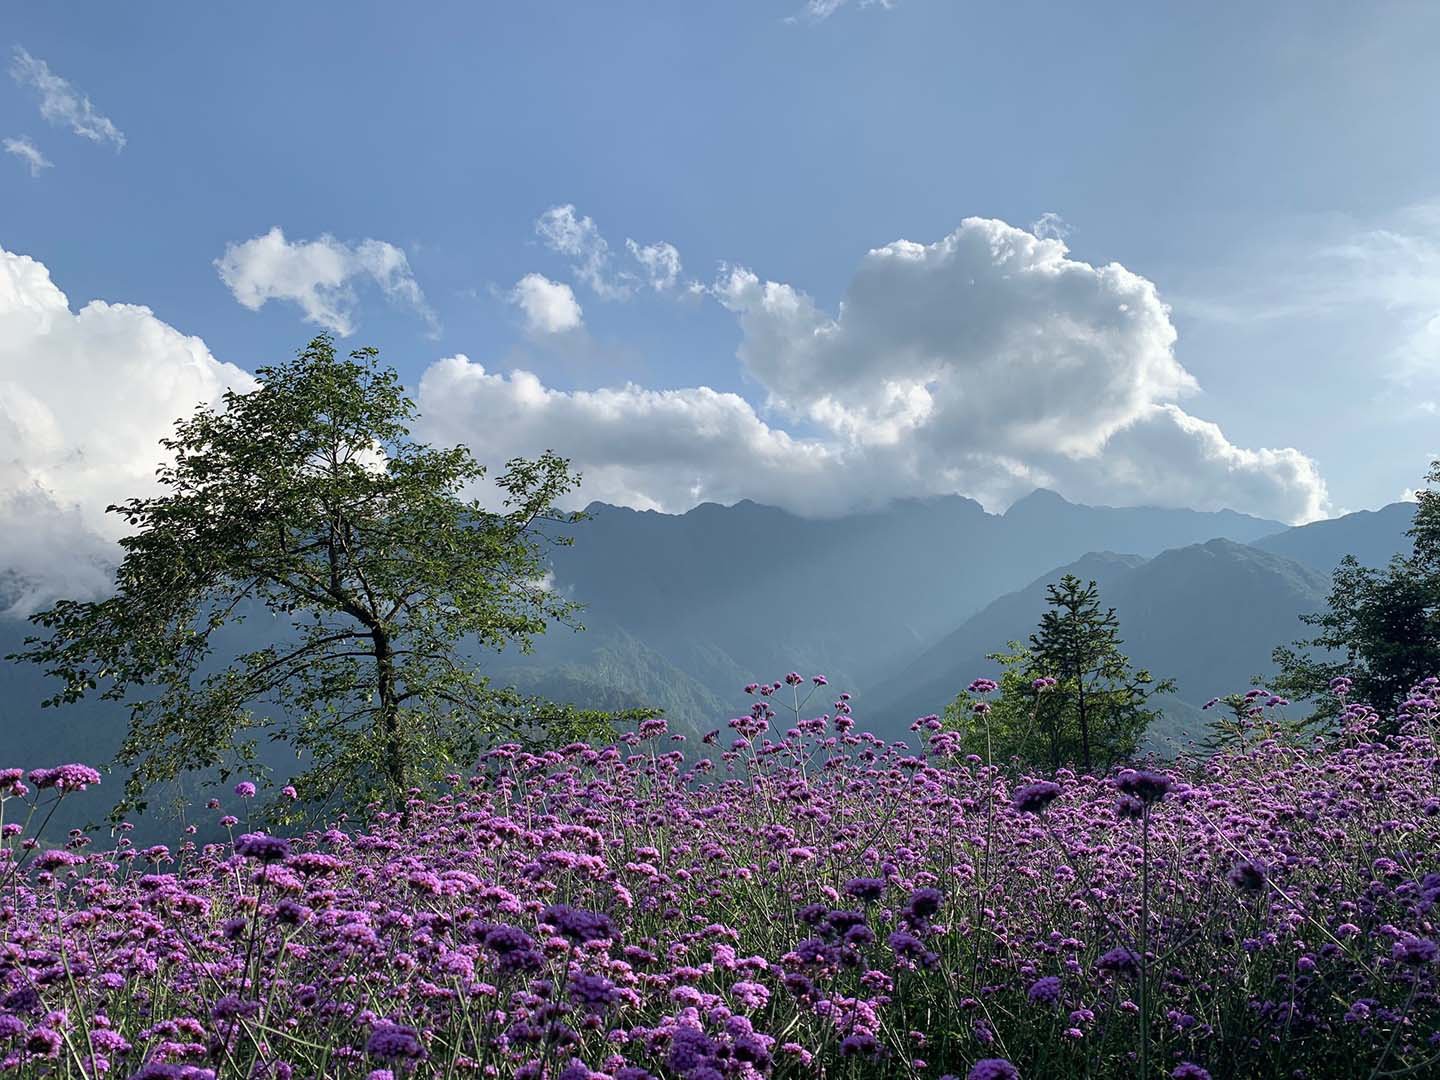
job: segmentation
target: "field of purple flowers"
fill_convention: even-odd
[[[501,747],[443,794],[414,793],[406,815],[382,813],[292,838],[246,829],[248,784],[229,807],[211,804],[232,843],[141,847],[124,834],[106,851],[79,837],[54,850],[29,840],[51,802],[99,782],[83,765],[0,774],[0,1070],[8,1075],[139,1078],[476,1076],[616,1080],[747,1077],[1362,1077],[1439,1075],[1440,715],[1432,679],[1405,703],[1397,734],[1381,739],[1373,711],[1351,704],[1338,740],[1305,748],[1267,741],[1239,755],[1091,777],[1028,778],[952,752],[954,738],[923,719],[924,753],[856,732],[846,694],[815,716],[800,691],[822,688],[796,677],[755,688],[753,710],[730,723],[710,759],[687,755],[658,719],[610,748],[575,745],[540,755]]]

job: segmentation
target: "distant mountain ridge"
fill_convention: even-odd
[[[679,731],[705,731],[746,709],[743,684],[793,671],[827,674],[833,690],[854,692],[858,722],[893,738],[916,716],[937,710],[975,676],[989,672],[983,656],[1034,630],[1044,585],[1068,568],[1100,582],[1103,601],[1117,609],[1127,652],[1139,663],[1180,681],[1181,695],[1166,709],[1172,727],[1195,726],[1195,702],[1235,688],[1252,672],[1265,669],[1272,645],[1303,636],[1298,613],[1322,606],[1330,569],[1347,550],[1379,562],[1404,549],[1413,503],[1298,527],[1230,512],[1081,506],[1041,489],[997,515],[959,496],[903,500],[881,509],[821,521],[754,503],[704,504],[677,516],[592,503],[592,518],[575,528],[576,544],[553,554],[554,589],[585,604],[583,634],[553,626],[528,657],[515,650],[470,654],[497,682],[579,704],[615,708],[649,704],[664,708]],[[2,765],[108,759],[124,734],[125,710],[108,702],[41,711],[37,702],[52,691],[33,667],[5,662],[0,672]],[[12,653],[32,627],[0,617],[0,650]],[[269,619],[246,622],[239,637],[273,635]],[[24,589],[0,572],[5,591]]]

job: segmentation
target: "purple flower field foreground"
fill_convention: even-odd
[[[1440,764],[1435,679],[1421,685],[1402,709],[1399,734],[1380,739],[1373,711],[1352,704],[1336,741],[1306,748],[1264,743],[1247,753],[1099,776],[1020,777],[952,752],[952,735],[930,729],[924,753],[856,733],[845,694],[822,716],[810,715],[795,677],[756,688],[752,712],[731,722],[713,759],[687,758],[659,720],[606,749],[580,744],[540,755],[502,747],[440,794],[415,793],[408,810],[290,838],[233,828],[231,844],[142,847],[124,835],[107,851],[76,836],[68,847],[46,851],[17,819],[99,780],[84,766],[0,774],[5,820],[0,868],[0,1071],[13,1075],[134,1078],[479,1076],[608,1080],[751,1077],[1354,1077],[1439,1075]]]

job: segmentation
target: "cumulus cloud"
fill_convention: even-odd
[[[538,273],[530,273],[523,276],[509,294],[510,301],[520,308],[525,318],[527,332],[537,336],[564,333],[579,329],[583,324],[583,312],[569,285],[551,280]]]
[[[436,436],[470,444],[499,462],[505,446],[526,454],[550,447],[570,457],[587,478],[582,496],[666,510],[747,497],[806,513],[833,514],[902,496],[959,492],[1000,505],[1040,484],[1096,502],[1227,507],[1295,521],[1314,519],[1329,505],[1323,483],[1312,461],[1298,450],[1235,447],[1215,424],[1189,415],[1176,403],[1198,387],[1174,356],[1175,330],[1153,283],[1117,264],[1096,267],[1072,258],[1063,241],[985,219],[966,219],[955,232],[929,245],[897,240],[864,255],[834,315],[792,285],[763,280],[747,268],[727,268],[707,291],[738,318],[742,336],[737,358],[763,391],[761,406],[702,387],[658,392],[637,387],[565,392],[546,387],[529,371],[498,375],[460,356],[440,362],[423,379],[421,407]]]
[[[73,133],[97,143],[110,143],[119,151],[126,145],[126,137],[110,119],[97,111],[88,97],[63,78],[55,74],[44,60],[35,57],[17,45],[14,50],[10,70],[15,81],[36,91],[40,98],[40,113],[47,121],[58,126],[68,125]]]
[[[1191,416],[1174,404],[1150,405],[1137,420],[1113,436],[1102,453],[1093,459],[1069,459],[1049,463],[1054,484],[1078,500],[1129,505],[1159,502],[1201,510],[1235,509],[1300,523],[1325,517],[1330,508],[1325,484],[1314,462],[1297,449],[1248,449],[1231,445],[1217,424]]]
[[[596,499],[646,509],[680,512],[702,501],[733,502],[746,497],[817,513],[832,512],[854,500],[846,448],[796,437],[766,424],[742,397],[704,387],[656,391],[631,384],[609,389],[562,391],[546,387],[535,374],[521,370],[498,374],[460,354],[436,362],[423,374],[419,387],[420,431],[426,440],[440,444],[465,443],[481,461],[494,466],[515,455],[534,455],[550,447],[570,457],[585,479],[576,501],[582,505]]]
[[[890,443],[915,435],[940,454],[982,450],[1019,456],[1053,452],[1092,456],[1148,404],[1193,391],[1196,383],[1172,356],[1175,331],[1152,283],[1116,264],[1098,268],[1069,258],[1065,244],[990,219],[967,219],[954,233],[930,245],[897,240],[864,256],[835,317],[819,310],[810,298],[789,285],[762,281],[751,271],[732,268],[714,288],[719,300],[739,316],[744,335],[739,358],[769,392],[771,404],[857,443]]]
[[[223,255],[214,262],[221,278],[240,304],[257,311],[269,300],[293,301],[304,313],[305,320],[347,336],[354,332],[357,297],[354,285],[358,279],[369,279],[393,302],[412,308],[435,330],[438,323],[414,277],[405,253],[394,245],[371,238],[349,245],[327,234],[310,241],[289,241],[277,225],[266,233],[241,243],[228,245]]]
[[[29,138],[23,136],[19,138],[7,138],[3,140],[3,147],[6,152],[17,157],[26,164],[32,177],[38,177],[45,168],[53,167],[53,163],[47,159]]]
[[[190,414],[198,404],[216,402],[227,388],[249,389],[255,382],[247,372],[214,359],[202,340],[178,332],[141,305],[92,301],[76,312],[39,261],[0,249],[0,567],[10,576],[0,587],[6,602],[27,610],[62,595],[93,595],[107,584],[123,523],[104,506],[155,491],[160,438],[170,433],[176,417]]]

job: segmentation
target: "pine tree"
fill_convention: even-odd
[[[1154,684],[1148,670],[1132,671],[1129,660],[1120,651],[1119,622],[1114,608],[1101,609],[1096,581],[1085,584],[1069,573],[1046,590],[1050,610],[1043,614],[1038,631],[1030,637],[1033,676],[1052,676],[1058,682],[1039,714],[1049,733],[1052,765],[1058,767],[1064,760],[1076,760],[1087,772],[1097,764],[1107,766],[1132,754],[1159,710],[1146,707],[1150,697],[1174,690],[1173,679]],[[1073,738],[1068,726],[1073,719]]]

